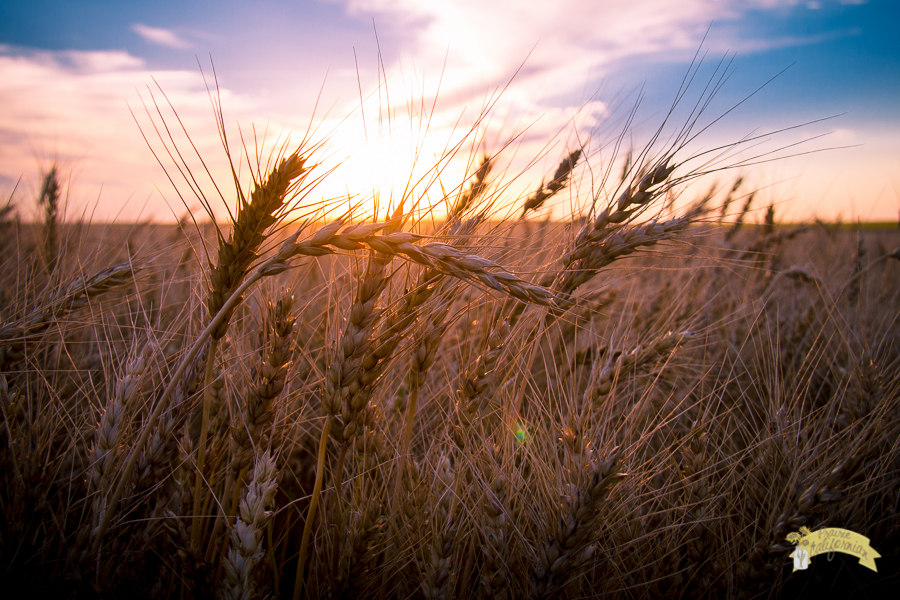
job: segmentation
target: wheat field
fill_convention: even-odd
[[[339,214],[326,200],[316,203],[317,145],[280,146],[254,163],[252,185],[236,188],[227,223],[98,225],[59,218],[59,173],[45,172],[39,199],[44,222],[24,223],[2,212],[0,370],[0,564],[5,588],[64,597],[241,598],[750,598],[850,590],[874,595],[897,582],[900,487],[900,231],[825,224],[778,224],[775,206],[758,206],[735,172],[708,190],[676,148],[638,153],[608,178],[614,194],[590,193],[590,207],[552,221],[545,207],[567,196],[595,157],[580,149],[563,152],[540,186],[525,197],[506,197],[491,156],[472,155],[468,178],[445,188],[448,215],[437,221],[408,197],[385,203],[378,211]],[[881,556],[874,574],[842,554],[817,558],[808,572],[792,573],[790,534],[801,528],[845,527],[866,536]]]

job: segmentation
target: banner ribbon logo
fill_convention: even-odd
[[[790,556],[794,559],[794,572],[808,568],[809,560],[817,555],[832,552],[839,552],[852,555],[860,559],[858,563],[876,572],[878,571],[874,560],[882,556],[871,547],[869,538],[849,530],[837,528],[827,528],[811,532],[805,527],[801,527],[799,533],[790,533],[786,539],[797,546]]]

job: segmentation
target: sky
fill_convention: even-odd
[[[255,170],[281,146],[312,145],[321,181],[306,201],[371,207],[401,196],[412,178],[411,202],[440,209],[440,199],[463,186],[484,153],[495,156],[494,182],[511,210],[574,148],[583,148],[587,158],[570,189],[539,215],[563,218],[592,200],[607,200],[629,149],[654,159],[674,148],[678,177],[708,173],[683,190],[685,200],[744,176],[744,193],[756,190],[760,207],[772,203],[783,220],[897,221],[900,208],[900,37],[896,33],[900,3],[892,0],[563,0],[552,2],[525,0],[358,0],[164,1],[133,3],[106,0],[1,2],[0,7],[0,194],[13,200],[22,219],[40,218],[36,203],[41,173],[57,162],[66,180],[66,218],[94,221],[174,221],[191,212],[202,219],[204,208],[193,189],[200,189],[218,219],[234,207],[235,192],[215,112],[220,107],[227,143],[245,190],[250,176],[242,144]],[[180,176],[179,163],[193,174],[196,185]]]

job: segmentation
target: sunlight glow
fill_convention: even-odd
[[[330,144],[331,159],[338,165],[323,184],[323,191],[330,197],[349,196],[358,207],[354,212],[358,214],[374,215],[376,207],[381,215],[388,205],[393,206],[402,198],[406,198],[408,209],[414,203],[422,210],[442,201],[443,195],[440,180],[453,181],[448,192],[464,177],[467,155],[450,156],[441,140],[448,140],[453,133],[449,131],[432,131],[420,136],[410,128],[408,122],[389,131],[385,129],[379,131],[377,125],[369,123],[366,131],[358,121],[358,125],[347,123],[336,129]],[[443,214],[444,206],[434,208]]]

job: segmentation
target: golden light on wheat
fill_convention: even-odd
[[[147,139],[179,193],[208,207],[225,200],[228,220],[102,227],[60,219],[57,170],[44,173],[42,222],[22,223],[3,212],[0,344],[0,566],[10,583],[69,597],[371,598],[754,597],[835,583],[831,572],[810,583],[790,574],[791,532],[833,526],[861,532],[881,554],[878,574],[853,574],[876,591],[896,583],[900,500],[900,347],[897,230],[779,224],[775,202],[763,204],[740,175],[742,139],[708,156],[691,153],[690,137],[709,121],[696,109],[685,123],[664,123],[644,148],[627,149],[627,127],[612,141],[571,134],[580,144],[553,146],[552,164],[525,193],[513,192],[503,147],[490,148],[474,126],[452,142],[424,143],[418,134],[332,134],[331,140],[244,137],[230,148],[231,180],[190,166],[206,158],[166,134],[178,121],[148,110]],[[322,188],[342,172],[348,200]],[[324,161],[342,151],[350,156],[337,170]],[[451,154],[466,166],[441,170]],[[568,206],[565,219],[548,218]]]

